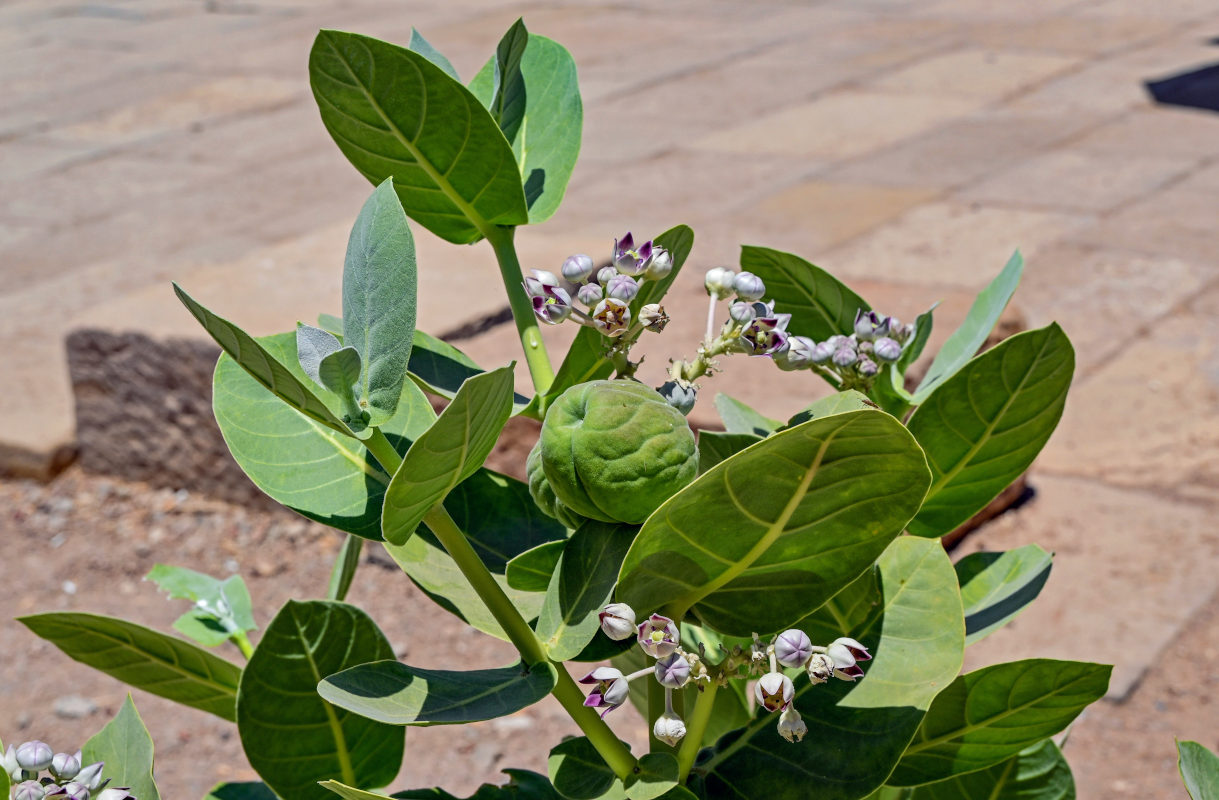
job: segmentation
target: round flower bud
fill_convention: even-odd
[[[742,325],[747,325],[753,321],[756,316],[753,302],[738,301],[732,304],[729,309],[729,316],[735,322]]]
[[[895,340],[889,337],[881,337],[873,342],[873,351],[876,357],[882,361],[891,363],[897,361],[901,355],[902,349],[901,345]]]
[[[587,280],[595,270],[595,266],[591,257],[585,254],[577,254],[569,257],[564,261],[561,270],[563,277],[573,283],[580,283]]]
[[[680,631],[678,625],[671,619],[655,613],[638,626],[637,639],[641,647],[646,653],[654,658],[664,658],[674,653],[680,645]]]
[[[685,381],[670,381],[657,388],[658,393],[665,399],[667,403],[684,415],[688,415],[695,405],[697,397],[697,391],[695,386]]]
[[[803,722],[801,716],[794,706],[790,706],[782,712],[778,725],[778,732],[787,742],[800,742],[808,731],[807,724]]]
[[[626,380],[603,380],[573,385],[551,404],[543,423],[540,439],[540,458],[545,476],[557,499],[576,514],[603,521],[641,524],[658,506],[694,479],[699,461],[694,435],[684,416],[655,391],[637,382]]]
[[[683,687],[689,679],[691,671],[691,663],[680,653],[674,652],[669,655],[658,660],[654,668],[655,677],[662,686],[675,689]]]
[[[671,746],[676,746],[686,734],[686,727],[684,721],[676,715],[670,712],[666,712],[659,717],[654,725],[653,734],[655,738]]]
[[[669,251],[662,247],[654,246],[652,256],[646,267],[642,276],[650,280],[658,280],[662,279],[670,274],[673,268],[673,260]]]
[[[619,274],[617,270],[611,266],[607,266],[600,269],[597,273],[597,282],[604,286],[614,277]]]
[[[878,365],[869,358],[864,357],[859,360],[857,367],[860,374],[866,377],[871,377],[877,374],[878,370]]]
[[[17,762],[22,769],[36,772],[47,769],[53,762],[54,753],[50,746],[43,742],[33,739],[18,746],[16,752]]]
[[[778,635],[774,641],[775,654],[779,663],[785,667],[794,668],[803,667],[812,655],[812,642],[806,633],[797,629],[790,629]]]
[[[834,673],[834,662],[828,655],[821,653],[815,653],[810,658],[806,667],[809,680],[814,684],[826,683]]]
[[[847,345],[837,348],[832,357],[832,363],[839,367],[847,367],[855,363],[858,358],[857,354],[854,348]]]
[[[579,288],[577,292],[577,298],[581,303],[590,308],[595,306],[604,298],[604,289],[599,283],[587,283]]]
[[[12,800],[43,800],[46,794],[46,791],[42,784],[35,780],[30,780],[19,783],[13,788]]]
[[[733,293],[733,288],[735,273],[732,269],[725,267],[717,267],[707,271],[705,276],[704,285],[708,294],[718,299],[724,299]]]
[[[570,510],[557,498],[546,477],[542,464],[539,440],[532,449],[526,461],[527,482],[530,494],[541,511],[570,529],[575,530],[584,522],[584,518]],[[632,616],[631,633],[635,630]]]
[[[787,341],[786,346],[773,355],[774,362],[781,370],[792,371],[805,368],[813,363],[813,352],[816,346],[815,342],[811,338],[800,336],[791,336]]]
[[[622,603],[613,603],[606,606],[599,614],[600,625],[602,632],[612,640],[621,641],[636,635],[636,616],[634,611],[629,605]]]
[[[735,276],[733,280],[733,288],[738,298],[747,301],[753,301],[760,300],[765,294],[765,285],[761,278],[752,273],[743,271]]]
[[[790,678],[779,672],[771,672],[761,677],[755,685],[755,698],[759,706],[771,712],[786,708],[794,697],[794,685]]]
[[[81,769],[81,752],[78,751],[74,754],[62,753],[55,754],[53,758],[51,768],[55,775],[60,780],[70,780],[74,778]]]
[[[628,303],[633,300],[639,291],[639,285],[635,279],[627,275],[617,275],[606,284],[606,293],[608,296]]]
[[[810,359],[813,364],[823,364],[829,362],[835,351],[835,349],[828,340],[817,344],[810,353]]]

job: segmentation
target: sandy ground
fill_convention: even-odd
[[[77,747],[117,710],[127,688],[73,661],[8,618],[43,610],[83,610],[128,618],[165,630],[184,609],[182,601],[169,603],[141,578],[157,562],[181,564],[219,575],[238,572],[248,581],[259,621],[264,624],[285,600],[323,595],[330,561],[341,540],[338,534],[285,513],[255,512],[185,493],[120,482],[72,469],[47,485],[22,481],[0,482],[0,533],[10,587],[0,604],[0,734],[6,742],[39,737],[62,749]],[[1124,704],[1103,701],[1084,712],[1065,748],[1077,776],[1080,798],[1184,798],[1175,767],[1174,735],[1219,745],[1215,696],[1219,688],[1219,603],[1213,601],[1159,659],[1162,666],[1150,674]],[[440,785],[461,796],[509,765],[545,771],[546,750],[574,727],[550,699],[513,717],[461,728],[414,729],[408,733],[406,764],[394,788]],[[510,662],[510,647],[470,629],[423,597],[397,569],[379,559],[365,558],[349,599],[365,607],[386,633],[400,657],[422,667],[491,667]],[[136,700],[157,745],[157,776],[163,797],[184,800],[201,797],[216,781],[256,779],[244,759],[234,725],[136,691]],[[640,742],[644,729],[632,712],[619,712],[614,724],[624,738]],[[224,656],[241,659],[235,649]]]

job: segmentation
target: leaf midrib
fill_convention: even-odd
[[[336,755],[339,761],[341,775],[345,783],[352,785],[356,784],[356,779],[346,741],[345,735],[331,704],[318,696],[327,717],[327,722],[336,745]],[[296,615],[293,611],[289,615],[297,632],[297,636],[314,680],[315,685],[322,682],[322,678],[313,657],[313,652]]]

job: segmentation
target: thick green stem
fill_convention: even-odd
[[[515,228],[498,226],[483,232],[495,253],[532,380],[538,394],[543,394],[553,382],[554,374],[531,302],[522,284],[522,272],[514,244]]]
[[[239,631],[230,635],[230,640],[237,646],[247,661],[252,656],[254,648],[244,632]]]
[[[332,568],[327,593],[327,599],[340,601],[344,600],[351,585],[357,568],[362,551],[364,539],[354,535],[348,534],[341,550]]]
[[[384,470],[392,477],[402,463],[402,458],[397,452],[379,428],[375,428],[372,434],[363,442]]]
[[[679,769],[679,782],[684,782],[697,757],[708,724],[712,716],[715,695],[719,688],[719,684],[713,681],[702,687],[690,716],[686,721],[687,733],[681,744],[677,757]]]

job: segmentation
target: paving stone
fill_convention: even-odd
[[[999,518],[967,540],[964,550],[1002,551],[1033,543],[1055,553],[1050,579],[1038,598],[1009,625],[967,649],[965,669],[971,670],[990,664],[1027,658],[1083,659],[1115,665],[1107,697],[1116,701],[1127,697],[1147,670],[1160,665],[1158,656],[1214,591],[1213,565],[1219,556],[1219,534],[1210,522],[1215,506],[1176,502],[1150,494],[1111,487],[1093,481],[1047,475],[1036,465],[1031,478],[1036,494],[1030,503]],[[1083,405],[1077,395],[1069,404]]]
[[[693,147],[715,152],[758,153],[805,157],[842,158],[859,155],[917,134],[974,110],[977,103],[969,99],[850,89],[831,93],[812,102],[791,107],[728,130],[710,134],[695,141]]]
[[[1214,265],[1216,248],[1215,210],[1219,205],[1219,191],[1188,186],[1183,183],[1139,200],[1096,222],[1073,231],[1070,238],[1077,241],[1104,246],[1114,246],[1150,254],[1165,254],[1204,264]]]
[[[872,84],[883,90],[941,96],[994,100],[1041,83],[1079,63],[1079,57],[974,48],[967,49],[932,57],[880,78]]]
[[[1115,17],[1084,17],[1076,13],[1070,15],[1058,14],[1040,17],[980,21],[971,23],[966,30],[970,43],[993,48],[1050,53],[1062,55],[1093,56],[1100,55],[1161,36],[1173,27],[1173,22],[1146,14]]]
[[[1219,155],[1219,115],[1206,110],[1160,106],[1129,114],[1100,127],[1072,143],[1072,150],[1128,156],[1145,156],[1150,155],[1189,158],[1213,157]]]
[[[1219,426],[1214,422],[1219,414],[1219,347],[1208,333],[1219,310],[1219,289],[1211,288],[1183,308],[1178,308],[1148,327],[1146,335],[1122,348],[1112,360],[1074,387],[1059,429],[1042,456],[1042,467],[1060,474],[1096,478],[1123,488],[1154,487],[1165,496],[1213,503],[1219,502]]]
[[[1052,152],[1026,159],[961,192],[959,196],[962,200],[1023,207],[1041,207],[1086,212],[1105,212],[1154,192],[1170,182],[1187,174],[1197,163],[1197,159],[1087,152],[1071,149]]]
[[[822,266],[848,277],[866,277],[910,284],[921,283],[980,289],[995,276],[1015,250],[1021,250],[1027,262],[1035,258],[1039,249],[1087,221],[1087,217],[1071,214],[962,204],[954,202],[937,202],[922,205],[860,240],[850,242],[823,255]]]
[[[1081,112],[1119,114],[1134,109],[1151,107],[1152,101],[1141,81],[1146,77],[1134,69],[1103,61],[1089,63],[1074,71],[1049,80],[1009,100],[1006,107],[1016,111],[1031,111],[1069,116]]]

